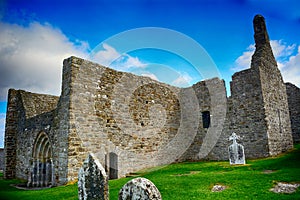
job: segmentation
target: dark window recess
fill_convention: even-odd
[[[210,126],[210,112],[209,111],[205,111],[203,112],[202,113],[202,118],[203,124],[203,128],[209,128]]]

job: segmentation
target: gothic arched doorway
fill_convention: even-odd
[[[52,150],[52,146],[49,139],[47,134],[43,132],[42,132],[40,133],[39,133],[34,143],[32,156],[31,165],[31,172],[29,175],[28,182],[28,186],[31,187],[46,187],[52,185],[53,185],[53,171]]]

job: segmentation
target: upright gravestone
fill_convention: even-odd
[[[79,200],[109,200],[108,180],[108,176],[106,174],[104,169],[100,163],[95,156],[91,153],[88,156],[79,172],[78,177],[78,192]]]
[[[229,147],[229,160],[231,165],[240,164],[245,164],[245,162],[244,147],[240,144],[238,144],[236,140],[241,138],[233,132],[232,134],[229,138],[229,140],[232,140],[233,142]]]
[[[125,184],[121,189],[119,193],[119,200],[162,200],[161,194],[160,193],[156,186],[149,180],[145,178],[135,178]]]

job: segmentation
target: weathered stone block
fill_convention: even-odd
[[[135,178],[125,184],[122,188],[119,193],[119,200],[161,200],[162,198],[160,193],[156,186],[149,180],[145,178]]]
[[[78,195],[80,200],[108,200],[109,198],[108,182],[108,178],[106,174],[104,169],[100,163],[92,153],[90,153],[85,161],[80,169],[78,176]]]

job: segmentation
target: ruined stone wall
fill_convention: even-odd
[[[16,177],[24,179],[28,179],[28,174],[32,164],[32,157],[34,142],[37,136],[40,132],[44,132],[49,135],[51,126],[52,124],[54,111],[57,105],[58,97],[49,95],[37,94],[32,93],[23,91],[19,91],[20,93],[22,104],[24,108],[25,120],[24,119],[23,130],[18,133],[17,142],[17,161],[16,166],[17,170],[16,173]]]
[[[294,143],[299,143],[300,141],[300,89],[296,86],[290,83],[286,83],[286,89],[288,101],[290,117],[291,122],[291,126],[293,138]]]
[[[265,63],[266,61],[261,63],[260,69],[260,73],[262,86],[262,92],[266,117],[267,125],[266,123],[268,137],[268,141],[269,151],[270,155],[276,155],[286,151],[293,148],[293,144],[291,130],[291,124],[290,120],[289,111],[285,86],[280,73],[278,69],[276,70],[271,68],[270,65],[275,65],[272,63]]]
[[[38,134],[43,131],[49,135],[53,117],[54,110],[56,107],[58,97],[47,95],[36,94],[19,90],[13,90],[11,89],[9,93],[6,131],[5,146],[6,151],[5,176],[7,178],[16,178],[27,179],[31,167],[33,144]],[[10,153],[14,151],[14,154]]]
[[[141,77],[128,73],[119,72],[82,59],[72,57],[64,61],[64,70],[68,73],[71,78],[69,83],[70,93],[68,94],[70,99],[70,130],[68,156],[68,177],[76,177],[79,169],[88,152],[93,152],[108,171],[111,164],[110,155],[115,154],[117,159],[114,163],[118,165],[117,169],[118,177],[123,176],[127,173],[142,169],[147,167],[156,166],[172,162],[187,150],[196,133],[199,121],[199,113],[191,112],[198,107],[198,102],[196,107],[192,101],[197,102],[196,97],[191,89],[187,89],[183,90],[158,82],[146,77]],[[187,94],[192,91],[192,95]]]
[[[193,141],[187,150],[181,157],[178,161],[178,162],[185,161],[195,161],[199,159],[198,157],[199,151],[200,153],[200,148],[203,142],[203,139],[207,133],[208,128],[203,128],[203,123],[202,112],[209,111],[210,113],[211,109],[211,101],[208,88],[207,87],[205,81],[201,81],[203,82],[199,82],[192,86],[192,88],[195,92],[196,98],[197,96],[197,101],[199,105],[199,111],[195,110],[195,112],[198,112],[199,117],[197,133]]]
[[[272,155],[276,155],[292,148],[292,143],[288,103],[284,84],[271,48],[264,18],[258,14],[253,21],[254,26],[256,49],[251,62],[251,68],[240,72],[235,73],[232,77],[231,88],[231,96],[228,100],[227,115],[222,134],[218,140],[216,147],[213,149],[208,158],[211,159],[223,160],[228,158],[227,149],[229,145],[228,139],[230,134],[234,132],[241,137],[240,143],[245,146],[245,154],[247,158],[253,158],[266,157]]]
[[[18,134],[22,131],[25,118],[24,108],[21,102],[19,91],[11,89],[8,92],[8,96],[7,111],[6,115],[5,136],[5,159],[4,178],[8,179],[15,178],[16,176],[16,168],[17,162],[16,164],[17,152],[17,142]]]
[[[223,138],[222,134],[226,121],[227,101],[225,84],[224,81],[217,78],[211,79],[199,82],[192,86],[192,90],[193,89],[197,98],[197,102],[199,105],[199,110],[195,109],[194,110],[199,116],[197,132],[192,143],[185,153],[179,161],[185,161],[189,160],[193,161],[197,161],[205,159],[216,159],[216,155],[224,155],[227,151],[223,152],[220,147],[228,144],[224,141],[217,143],[219,138]],[[209,119],[205,119],[203,113],[205,113],[206,111],[209,116]],[[209,126],[205,128],[207,121],[209,121]]]
[[[74,104],[71,101],[71,97],[73,94],[72,82],[75,74],[76,68],[71,68],[63,67],[62,87],[61,91],[61,95],[58,102],[57,107],[53,121],[51,132],[52,139],[53,143],[53,154],[54,174],[54,178],[57,185],[66,184],[72,182],[77,179],[77,173],[83,161],[78,158],[78,154],[80,154],[81,141],[78,142],[78,138],[75,131],[76,129],[74,126],[74,115],[71,114],[72,108]],[[64,65],[67,65],[68,60],[64,60]],[[73,172],[77,170],[76,174]]]
[[[264,19],[262,16],[256,16],[254,19],[254,27],[255,33],[254,37],[256,42],[256,49],[254,54],[252,58],[251,68],[256,71],[257,75],[259,73],[261,86],[260,90],[262,94],[264,110],[265,114],[266,125],[268,137],[268,146],[270,155],[276,155],[286,151],[293,148],[289,111],[286,90],[281,74],[277,66],[277,63],[274,57],[270,43]]]
[[[245,148],[245,154],[247,158],[265,157],[269,155],[267,129],[267,124],[265,120],[265,113],[263,99],[261,89],[260,74],[256,71],[252,69],[248,69],[237,73],[233,75],[231,84],[232,112],[230,122],[231,126],[229,127],[229,131],[237,134],[241,136],[241,141]]]
[[[262,95],[260,91],[260,77],[253,69],[248,69],[243,71],[235,73],[232,78],[231,87],[231,96],[227,99],[226,118],[223,127],[222,133],[218,139],[217,143],[214,148],[210,153],[208,157],[209,160],[228,160],[228,146],[230,145],[229,136],[234,132],[241,137],[240,144],[244,145],[246,158],[255,158],[268,156],[268,140],[266,132],[266,123],[263,119],[265,118],[263,104]]]
[[[4,148],[0,148],[0,170],[3,170],[4,168],[4,163],[5,155]]]
[[[32,162],[31,158],[35,139],[39,133],[44,132],[48,135],[52,147],[54,171],[54,185],[77,181],[78,172],[88,154],[93,153],[105,168],[110,178],[116,178],[124,176],[128,173],[147,168],[177,162],[190,160],[195,161],[206,159],[211,160],[228,160],[229,136],[234,132],[241,137],[240,143],[244,146],[246,158],[254,158],[265,157],[278,154],[292,148],[292,129],[295,141],[299,138],[299,98],[300,94],[299,89],[289,84],[284,85],[283,81],[272,52],[264,20],[260,15],[254,18],[256,50],[252,58],[251,68],[234,74],[231,83],[231,97],[227,98],[224,81],[216,78],[200,82],[188,88],[178,88],[147,78],[123,72],[119,72],[79,58],[73,57],[64,60],[62,90],[60,98],[54,96],[35,94],[18,90],[9,90],[5,137],[5,163],[4,178],[17,178],[27,179]]]

